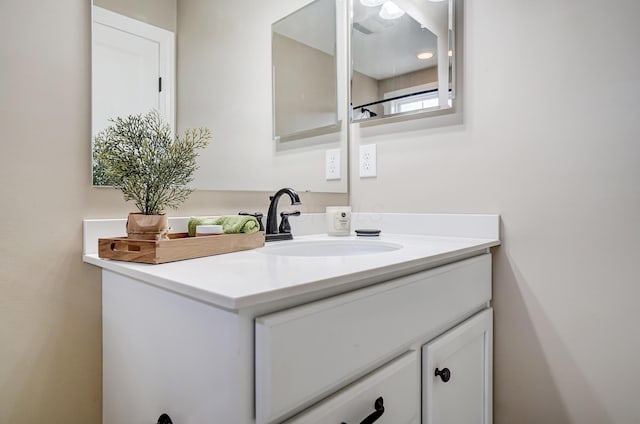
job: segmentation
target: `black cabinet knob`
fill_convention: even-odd
[[[173,424],[172,420],[171,419],[168,414],[164,413],[158,418],[157,424]]]
[[[448,368],[444,368],[440,371],[437,367],[435,370],[435,377],[440,376],[441,380],[445,383],[449,381],[451,377],[451,373],[449,369]]]

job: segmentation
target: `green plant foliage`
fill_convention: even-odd
[[[95,186],[114,186],[114,184],[105,173],[104,163],[98,159],[98,150],[94,144],[92,151],[92,184]]]
[[[168,208],[175,209],[186,200],[193,190],[186,185],[193,180],[193,175],[197,167],[196,159],[198,155],[197,151],[207,146],[212,136],[208,128],[189,129],[174,138],[170,125],[164,122],[158,112],[154,110],[145,115],[130,115],[125,118],[118,117],[110,120],[112,124],[96,135],[93,150],[93,173],[94,184],[112,185],[122,191],[126,201],[132,200],[141,212],[148,215],[163,213]]]

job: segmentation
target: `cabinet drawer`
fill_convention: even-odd
[[[256,359],[256,420],[258,424],[269,424],[301,410],[367,373],[419,340],[428,340],[450,328],[481,307],[491,298],[491,255],[485,254],[480,256],[280,312],[256,318]]]
[[[355,383],[347,387],[331,397],[288,421],[284,424],[358,424],[371,414],[380,415],[375,424],[420,424],[420,373],[418,355],[416,351],[410,351]]]

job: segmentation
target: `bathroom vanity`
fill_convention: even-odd
[[[491,423],[492,329],[490,248],[499,244],[499,218],[495,215],[427,215],[353,214],[353,228],[380,228],[383,235],[373,238],[321,236],[324,214],[312,214],[293,219],[294,241],[275,242],[259,249],[159,265],[148,265],[98,259],[93,246],[98,236],[112,236],[118,220],[85,220],[85,261],[102,268],[103,312],[103,423],[155,423],[164,412],[177,424],[366,423]],[[175,219],[171,226],[179,229],[182,222]]]

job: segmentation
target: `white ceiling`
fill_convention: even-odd
[[[410,11],[413,16],[408,13],[395,20],[386,20],[379,17],[380,7],[367,7],[362,5],[359,0],[353,0],[352,58],[354,70],[378,80],[384,79],[431,67],[437,64],[436,35],[428,29],[429,23],[416,15],[428,16],[438,21],[444,21],[445,28],[448,18],[448,1],[436,2],[425,0],[396,0],[395,3]],[[336,15],[335,0],[316,0],[273,24],[273,31],[330,54],[335,54],[335,33]],[[418,60],[416,54],[429,50],[434,53],[434,58],[426,60]]]
[[[376,7],[363,6],[359,0],[353,0],[352,60],[354,70],[378,80],[384,79],[431,67],[437,65],[437,40],[435,35],[408,13],[395,20],[386,20],[379,17],[380,6]],[[447,10],[447,2],[436,3],[425,0],[416,0],[412,2],[422,13],[432,12],[434,7]],[[416,54],[427,51],[434,52],[434,58],[426,60],[418,60]]]

